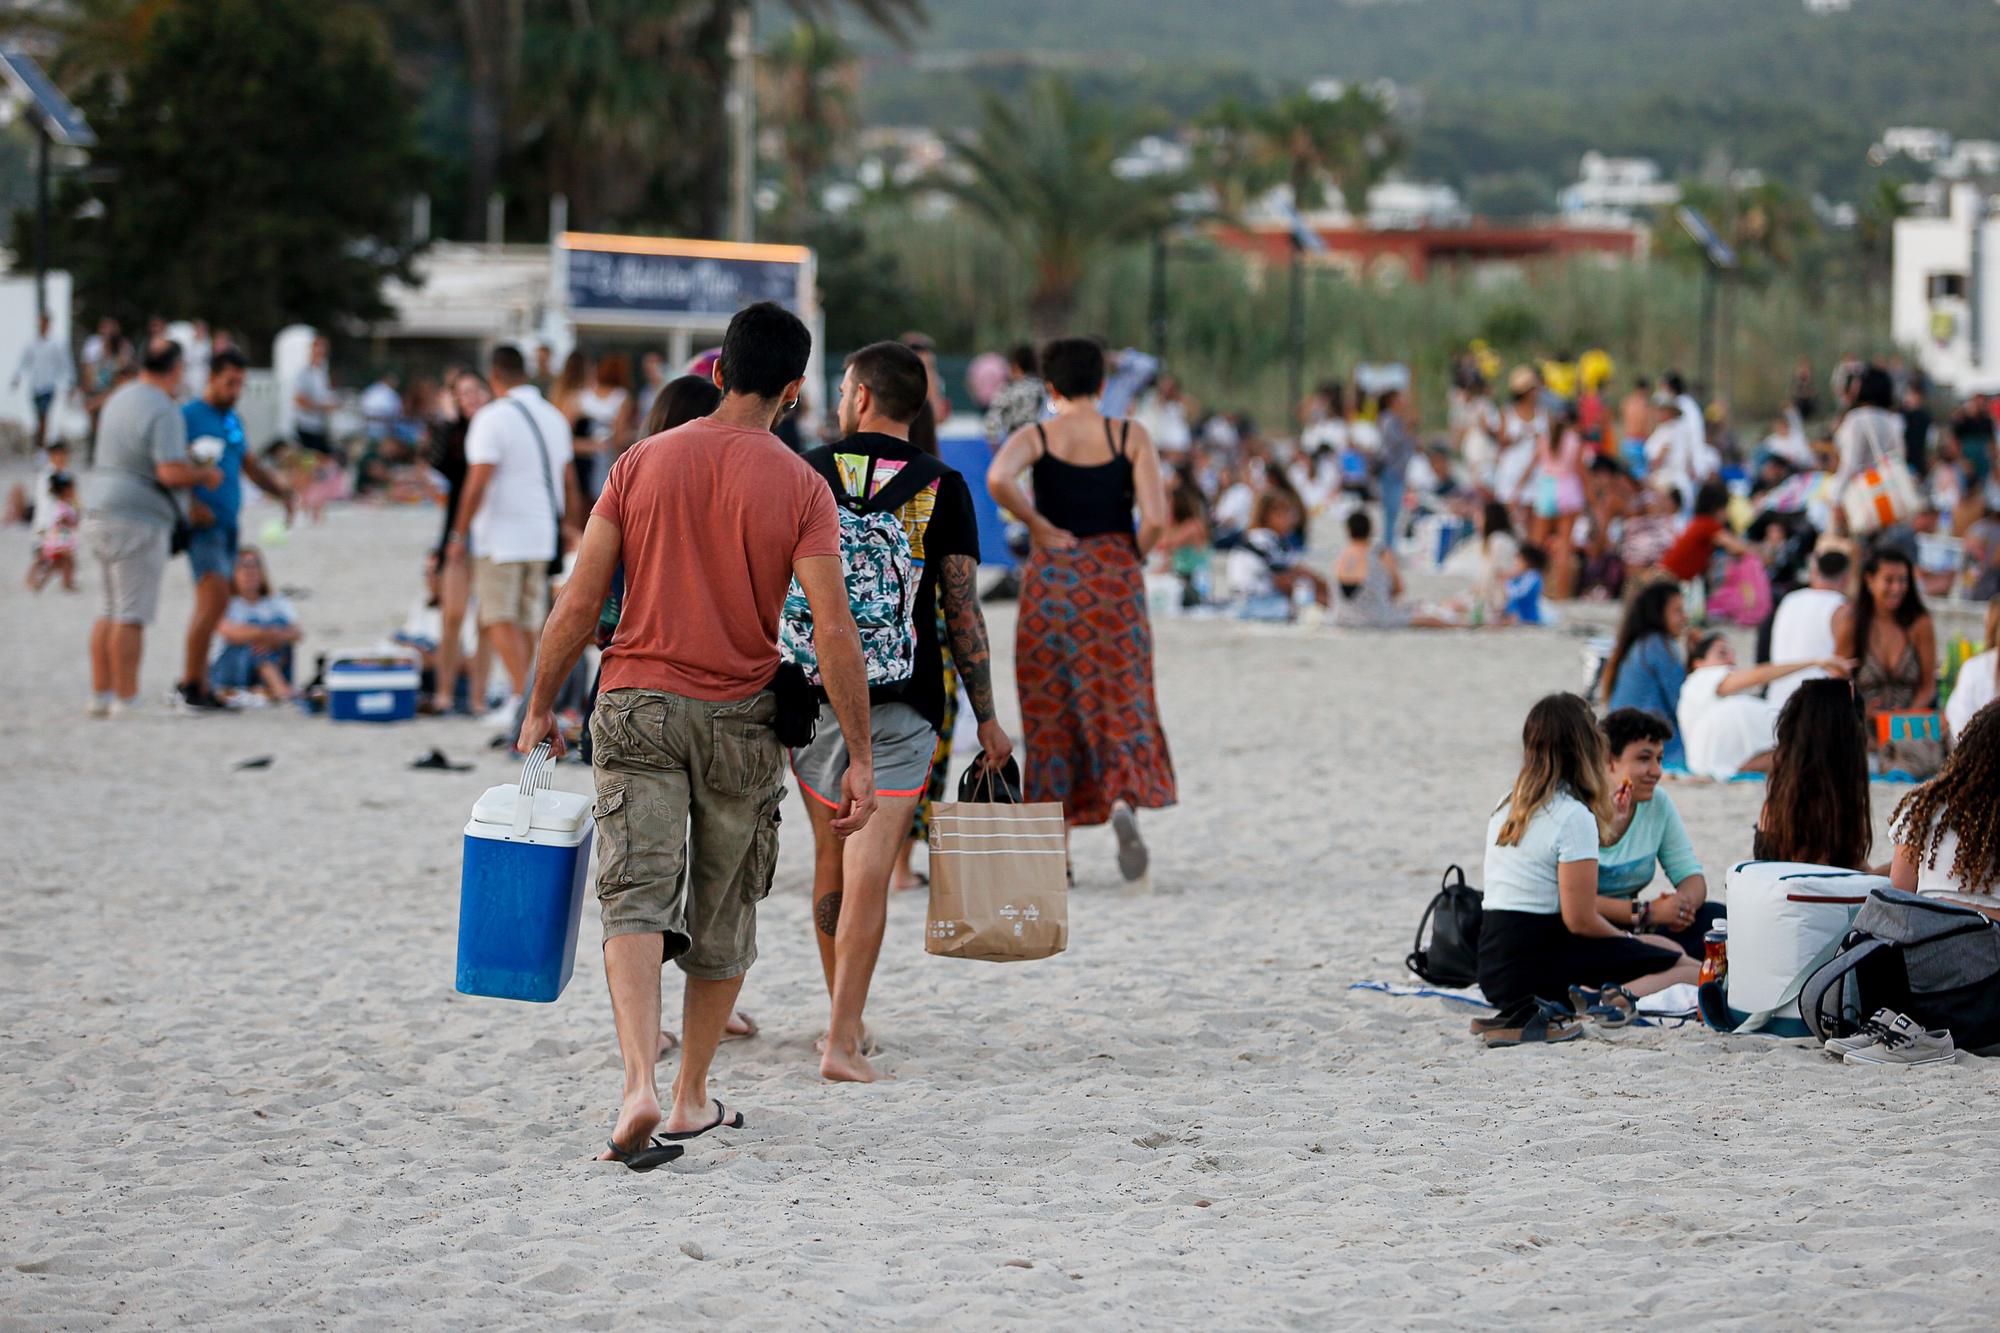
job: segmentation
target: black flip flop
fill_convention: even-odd
[[[609,1160],[621,1163],[636,1172],[649,1172],[674,1161],[684,1155],[686,1149],[678,1144],[663,1143],[657,1136],[644,1147],[632,1150],[624,1150],[612,1140],[606,1140],[611,1155]]]
[[[439,749],[434,748],[412,762],[409,766],[414,769],[425,769],[452,772],[468,771],[474,766],[469,763],[454,763]]]
[[[664,1133],[658,1136],[658,1140],[676,1144],[699,1137],[718,1128],[741,1129],[745,1123],[742,1113],[738,1111],[733,1116],[728,1114],[720,1099],[714,1101],[716,1112],[716,1120],[696,1130]]]

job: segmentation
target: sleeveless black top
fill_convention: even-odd
[[[1050,454],[1045,428],[1039,423],[1035,426],[1042,449],[1031,465],[1035,507],[1049,522],[1079,538],[1115,533],[1132,535],[1136,493],[1132,462],[1125,448],[1131,422],[1123,421],[1115,439],[1109,418],[1103,424],[1113,457],[1102,464],[1085,466],[1068,463]]]

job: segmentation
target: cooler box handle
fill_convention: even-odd
[[[553,764],[551,747],[546,740],[537,744],[525,759],[523,769],[517,784],[517,796],[514,809],[513,832],[516,837],[527,837],[531,829],[535,792],[551,790]]]

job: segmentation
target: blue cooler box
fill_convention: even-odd
[[[393,722],[415,717],[421,678],[421,661],[402,650],[345,650],[330,655],[324,672],[329,714],[335,721]]]
[[[546,754],[538,749],[519,783],[490,787],[477,802],[464,834],[456,976],[456,989],[465,994],[546,1003],[558,999],[572,974],[594,829],[591,795],[548,789]]]

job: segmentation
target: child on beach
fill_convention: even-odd
[[[234,593],[218,631],[226,646],[212,665],[214,687],[258,694],[275,702],[288,702],[297,696],[291,682],[293,650],[302,637],[290,601],[272,591],[259,549],[246,546],[239,554],[234,573]]]
[[[48,479],[43,504],[36,512],[37,533],[34,558],[27,579],[28,588],[38,594],[51,578],[60,575],[64,591],[75,592],[75,555],[79,517],[74,501],[75,483],[68,473],[57,472]]]
[[[1547,621],[1543,604],[1544,573],[1548,563],[1547,554],[1539,547],[1531,543],[1520,546],[1516,554],[1515,567],[1505,586],[1506,599],[1500,622],[1504,625],[1544,625]]]

